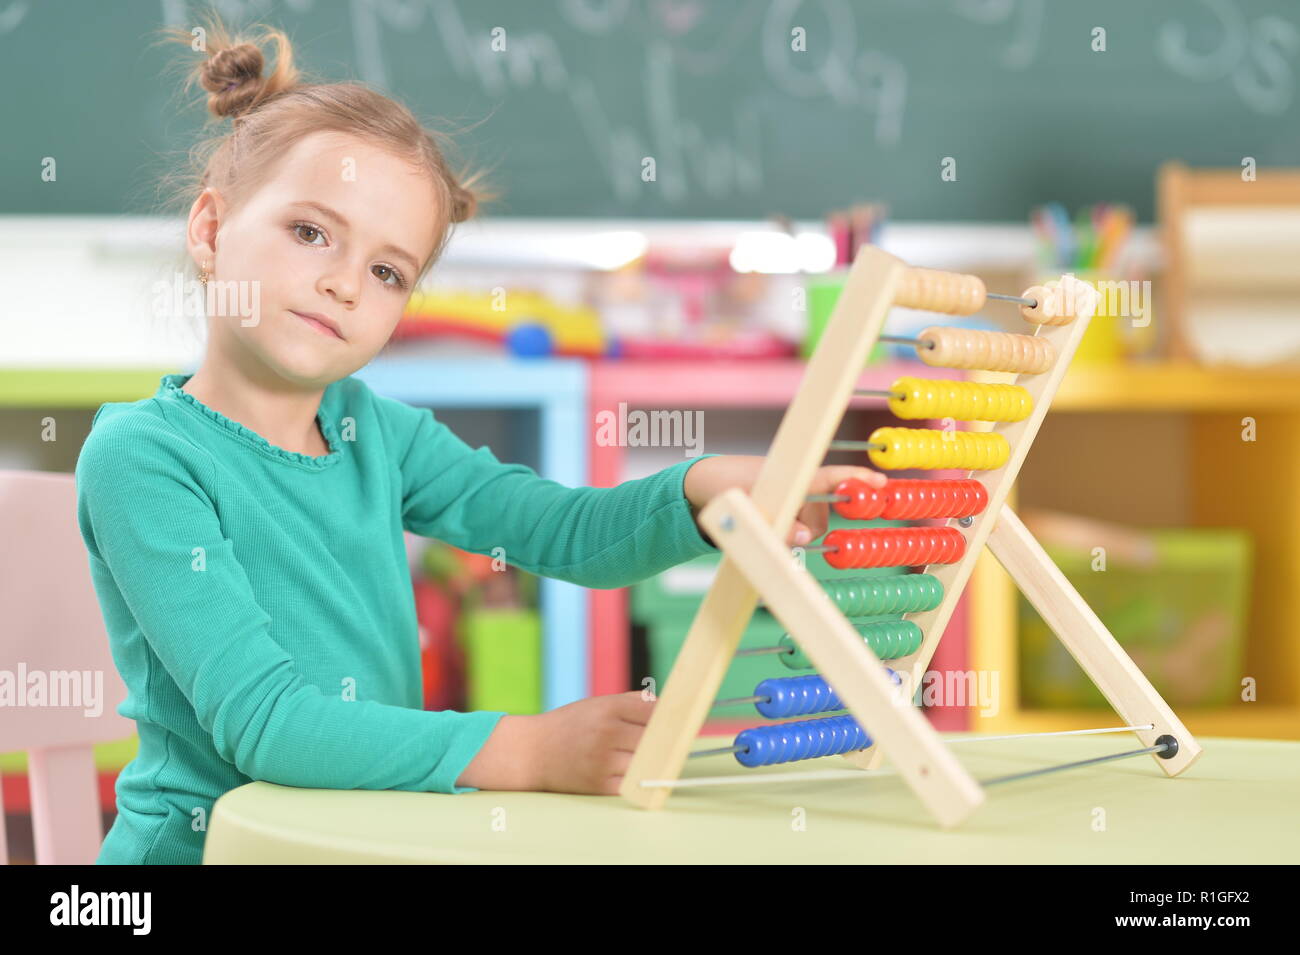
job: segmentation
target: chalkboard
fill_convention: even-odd
[[[811,219],[854,200],[883,199],[899,219],[1023,221],[1036,202],[1124,201],[1150,221],[1156,166],[1170,157],[1200,166],[1300,165],[1300,6],[1292,0],[807,0],[465,0],[225,0],[228,23],[269,22],[291,34],[302,66],[330,79],[360,79],[400,96],[421,116],[470,127],[460,140],[466,158],[495,170],[501,216],[759,218],[774,214]],[[198,96],[181,100],[167,65],[187,53],[180,45],[149,46],[153,31],[165,24],[193,25],[204,6],[176,0],[0,0],[0,213],[81,213],[155,212],[156,176],[189,146],[205,115]],[[54,182],[41,179],[46,157],[56,159]]]

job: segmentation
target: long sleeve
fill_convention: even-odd
[[[686,460],[641,479],[624,482],[613,488],[569,487],[542,477],[525,465],[501,463],[487,446],[472,450],[428,410],[401,405],[389,408],[402,422],[410,439],[402,460],[404,528],[412,533],[436,538],[468,551],[485,554],[502,547],[505,562],[527,571],[593,588],[623,587],[716,549],[700,532],[683,491],[686,470],[711,454]]]
[[[271,635],[271,618],[259,603],[231,540],[222,531],[213,459],[155,418],[137,415],[104,420],[88,440],[77,463],[78,519],[89,553],[97,592],[113,632],[132,632],[128,611],[166,675],[148,663],[146,705],[156,707],[158,681],[173,680],[222,758],[252,779],[301,787],[452,792],[474,791],[455,785],[457,777],[487,739],[503,713],[432,712],[366,700],[350,701],[306,681],[291,657]]]

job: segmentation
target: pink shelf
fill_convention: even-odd
[[[620,402],[631,408],[785,408],[794,397],[808,365],[800,359],[691,362],[617,360],[593,361],[589,369],[589,423],[603,410],[617,414]],[[627,589],[590,591],[591,662],[590,683],[593,695],[626,691],[630,656],[630,623]],[[934,368],[918,361],[893,361],[864,368],[856,387],[863,389],[885,389],[899,376],[962,378],[965,372]],[[931,666],[935,670],[966,669],[967,594],[963,594]],[[589,447],[590,485],[612,487],[624,479],[625,448],[597,444],[593,430]],[[943,729],[965,729],[965,720],[958,713],[932,712],[933,721]],[[879,398],[859,398],[849,404],[854,408],[884,407]],[[958,473],[935,472],[934,477],[966,476]]]
[[[784,407],[792,400],[807,366],[803,361],[791,359],[724,362],[597,361],[590,366],[590,394],[593,408],[616,410],[619,401],[634,405],[652,404],[668,408],[686,405],[712,407]],[[859,381],[859,388],[882,388],[901,375],[961,377],[963,373],[947,369],[937,369],[920,362],[896,362],[866,367]],[[854,405],[865,405],[878,399],[854,399]]]

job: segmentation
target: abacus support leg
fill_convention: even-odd
[[[1154,746],[1161,737],[1174,737],[1177,749],[1172,756],[1153,755],[1154,761],[1169,777],[1179,775],[1200,757],[1202,750],[1191,734],[1010,508],[1003,508],[988,538],[988,546],[1050,628],[1128,725],[1152,724],[1152,729],[1135,731],[1145,746]]]

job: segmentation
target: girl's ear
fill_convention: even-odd
[[[199,268],[203,268],[206,263],[211,263],[217,251],[216,244],[217,235],[225,216],[225,203],[219,192],[213,188],[207,187],[200,194],[191,207],[187,224],[186,243],[191,256]]]

